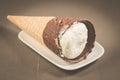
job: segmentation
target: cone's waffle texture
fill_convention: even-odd
[[[29,34],[30,35],[36,39],[43,45],[45,45],[43,40],[43,36],[42,38],[43,35],[43,32],[45,28],[47,23],[52,19],[56,17],[46,17],[36,16],[38,17],[30,16],[14,16],[8,15],[7,18],[9,20],[18,27]]]

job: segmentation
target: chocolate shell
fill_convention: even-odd
[[[95,37],[96,37],[95,32],[94,26],[93,25],[90,21],[86,20],[83,20],[79,18],[54,18],[48,22],[43,32],[43,40],[46,46],[51,50],[57,55],[61,57],[62,53],[61,54],[61,50],[62,52],[60,44],[59,37],[58,37],[60,32],[63,30],[67,30],[74,22],[80,22],[85,24],[88,30],[88,36],[87,43],[82,53],[77,57],[73,59],[67,59],[66,57],[62,57],[63,59],[67,61],[72,63],[74,62],[78,62],[82,60],[87,58],[87,55],[91,52],[93,47],[94,47]]]

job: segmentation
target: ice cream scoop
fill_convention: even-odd
[[[73,59],[79,56],[83,51],[87,43],[88,33],[88,32],[87,28],[84,23],[76,22],[74,22],[70,27],[70,28],[65,31],[61,32],[59,35],[60,44],[62,52],[60,53],[62,53],[61,56],[64,57],[68,58],[69,59]]]

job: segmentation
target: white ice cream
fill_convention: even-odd
[[[77,57],[81,54],[84,49],[87,42],[88,35],[88,31],[85,24],[83,23],[78,22],[74,22],[70,27],[70,28],[66,30],[66,31],[63,35],[61,34],[65,31],[61,32],[62,33],[58,36],[60,36],[60,43],[62,50],[62,55],[60,55],[69,59],[73,59]]]

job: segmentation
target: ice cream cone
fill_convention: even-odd
[[[40,43],[48,48],[56,54],[57,54],[63,58],[64,59],[71,62],[77,62],[81,60],[86,59],[86,56],[91,52],[93,47],[94,47],[95,37],[95,32],[94,27],[91,22],[90,22],[87,20],[83,20],[79,18],[61,18],[38,16],[12,16],[11,15],[7,16],[8,21],[9,20],[14,24],[21,29],[26,32],[34,38],[40,42]],[[83,45],[81,48],[81,44]],[[70,58],[69,56],[70,54]],[[82,36],[83,35],[85,36]]]
[[[36,39],[42,44],[44,45],[43,37],[42,37],[44,29],[45,29],[46,25],[50,20],[54,18],[55,17],[46,17],[42,16],[44,17],[38,16],[37,17],[31,16],[16,16],[8,15],[7,18],[9,20],[18,27],[29,34],[30,35]]]

